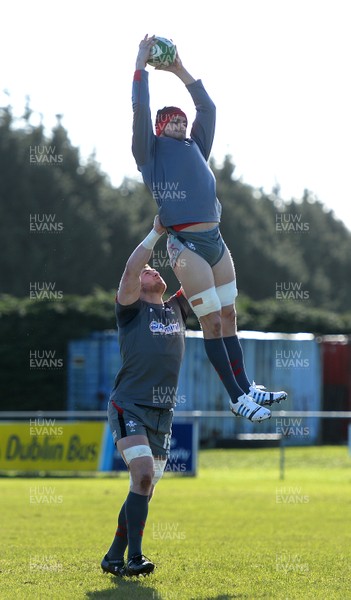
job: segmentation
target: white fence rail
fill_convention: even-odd
[[[0,411],[0,420],[5,419],[46,418],[80,418],[106,419],[107,415],[106,411]],[[351,418],[351,411],[272,411],[272,418],[296,417],[307,418],[311,417],[324,418]],[[209,418],[213,417],[226,418],[232,414],[230,411],[201,411],[197,410],[191,411],[179,411],[175,410],[174,418],[183,418],[187,417],[192,418]]]

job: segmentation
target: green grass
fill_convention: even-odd
[[[112,541],[118,512],[129,488],[127,476],[86,478],[1,478],[1,529],[0,600],[78,600],[82,599],[105,600],[118,598],[124,600],[219,600],[236,599],[299,600],[303,599],[344,600],[351,598],[351,459],[347,447],[318,447],[314,448],[286,448],[285,481],[279,481],[279,449],[201,451],[199,459],[199,475],[195,478],[182,478],[166,475],[158,485],[150,507],[143,548],[146,555],[155,560],[157,567],[155,574],[146,578],[121,580],[101,573],[100,561]],[[29,502],[31,497],[46,498],[45,504]]]

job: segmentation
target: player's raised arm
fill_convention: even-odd
[[[117,294],[118,302],[123,305],[128,305],[132,304],[138,300],[140,296],[141,283],[140,282],[140,275],[142,270],[150,259],[154,247],[158,240],[166,230],[161,224],[158,214],[154,220],[153,228],[143,241],[141,242],[133,252],[127,261],[125,269],[121,279]]]
[[[154,136],[150,109],[150,105],[148,81],[148,73],[145,69],[150,53],[152,47],[155,43],[155,36],[151,36],[150,38],[146,35],[144,39],[140,42],[136,62],[136,69],[134,75],[132,91],[133,119],[132,152],[138,166],[144,165],[151,159],[154,146]]]
[[[195,83],[196,79],[186,70],[183,64],[177,50],[176,56],[174,62],[168,65],[169,66],[164,65],[160,65],[155,68],[157,70],[162,70],[174,73],[186,86],[190,84]]]

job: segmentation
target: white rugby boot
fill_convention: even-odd
[[[271,418],[271,411],[261,406],[252,400],[248,394],[244,394],[239,397],[236,403],[234,403],[230,400],[229,404],[231,410],[235,416],[240,416],[248,419],[253,422],[260,422],[267,419]]]
[[[267,391],[265,387],[261,385],[256,385],[254,381],[253,381],[248,394],[256,403],[262,406],[271,406],[274,402],[279,403],[287,398],[287,394],[285,391],[271,392]]]

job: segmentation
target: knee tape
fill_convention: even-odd
[[[128,466],[132,459],[147,456],[153,457],[150,447],[146,445],[137,445],[129,448],[127,448],[121,452],[122,456]]]
[[[154,462],[155,474],[151,483],[155,486],[158,481],[162,478],[167,461],[167,459],[161,460],[163,459],[154,459]]]
[[[221,302],[216,292],[216,288],[214,286],[202,292],[192,296],[188,300],[190,305],[195,314],[199,318],[205,316],[213,312],[220,311],[221,309]]]
[[[220,286],[215,288],[217,294],[220,300],[221,307],[230,305],[235,303],[235,298],[237,297],[238,293],[235,280],[231,282]]]

